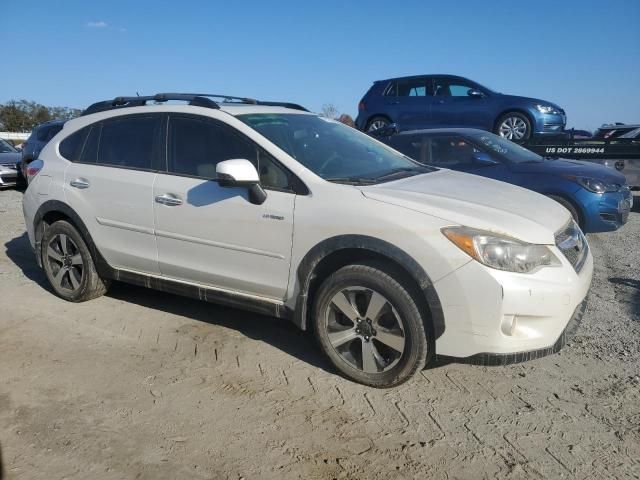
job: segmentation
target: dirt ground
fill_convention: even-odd
[[[400,388],[378,391],[352,383],[333,372],[310,337],[284,321],[134,287],[116,284],[107,296],[84,304],[69,304],[53,296],[34,260],[24,231],[20,191],[0,191],[0,333],[0,442],[7,479],[267,479],[586,478],[640,478],[640,209],[637,205],[628,224],[620,232],[588,236],[597,264],[588,310],[577,336],[561,353],[531,362],[504,367],[484,367],[455,363],[434,365]]]

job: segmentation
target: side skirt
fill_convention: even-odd
[[[273,317],[288,319],[292,319],[292,312],[280,301],[234,291],[174,280],[110,267],[108,272],[101,272],[107,277],[117,281],[150,288],[168,293],[192,298],[208,302],[249,311]]]

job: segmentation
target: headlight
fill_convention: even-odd
[[[601,194],[607,192],[614,192],[618,191],[619,186],[614,184],[609,184],[600,180],[594,178],[584,177],[569,176],[565,176],[565,178],[575,181],[579,184],[584,188],[592,192]]]
[[[527,243],[513,238],[494,233],[461,226],[456,227],[446,227],[442,229],[442,233],[459,248],[479,262],[489,267],[501,270],[520,273],[529,273],[541,267],[548,266],[560,266],[561,262],[547,246]]]
[[[549,105],[545,105],[538,104],[536,107],[538,111],[544,114],[560,114],[561,112],[554,107]]]

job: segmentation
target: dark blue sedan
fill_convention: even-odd
[[[404,154],[424,164],[470,173],[502,181],[530,189],[554,199],[567,208],[585,232],[600,232],[616,230],[626,223],[633,203],[633,198],[625,178],[622,174],[612,169],[594,163],[562,159],[548,160],[512,142],[491,133],[474,129],[431,129],[418,131],[407,131],[379,139]]]
[[[555,135],[563,131],[566,124],[566,118],[564,110],[556,104],[544,100],[498,93],[471,80],[462,77],[450,75],[425,75],[421,76],[405,77],[376,81],[358,104],[359,111],[355,126],[367,133],[395,122],[400,131],[427,128],[456,127],[471,127],[493,132],[510,140],[521,142],[534,136]]]

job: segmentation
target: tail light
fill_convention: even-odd
[[[27,183],[31,183],[31,182],[35,177],[41,171],[44,166],[44,162],[39,159],[30,162],[27,166],[26,171],[26,175]]]
[[[365,110],[366,107],[364,101],[360,101],[358,105],[358,110],[361,111]]]

